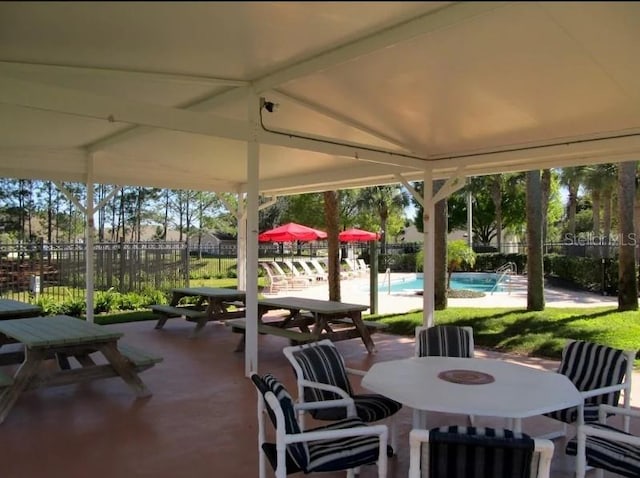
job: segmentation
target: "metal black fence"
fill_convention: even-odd
[[[98,291],[111,289],[122,293],[143,291],[151,289],[162,290],[188,285],[190,280],[215,279],[237,276],[235,244],[225,243],[215,246],[196,248],[186,242],[146,241],[140,242],[98,243],[94,244],[94,289]],[[84,243],[61,243],[51,244],[36,243],[32,244],[0,244],[0,296],[24,299],[25,295],[46,294],[56,300],[83,297],[85,293],[86,275],[86,256]],[[289,243],[259,244],[259,258],[277,260],[291,256],[325,258],[327,254],[326,241],[293,244]],[[379,270],[383,271],[390,267],[394,272],[405,271],[415,271],[415,254],[420,248],[420,244],[388,244],[386,254],[379,254]],[[369,243],[364,243],[342,244],[342,256],[363,258],[369,263]]]

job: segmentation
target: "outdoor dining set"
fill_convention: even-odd
[[[567,423],[575,427],[576,437],[567,436],[566,454],[576,455],[575,476],[583,478],[588,466],[630,477],[640,476],[640,438],[629,434],[629,416],[640,416],[630,405],[631,381],[635,351],[624,351],[585,341],[571,341],[565,346],[559,371],[551,372],[499,360],[474,357],[473,331],[470,327],[435,326],[416,328],[414,357],[375,363],[367,372],[348,369],[334,344],[329,340],[287,347],[282,351],[293,367],[297,383],[297,394],[290,394],[274,374],[252,374],[252,379],[258,394],[260,477],[265,476],[268,461],[279,478],[298,471],[311,472],[346,470],[350,475],[356,467],[376,464],[379,477],[387,476],[388,462],[408,442],[410,449],[409,477],[484,477],[488,478],[549,477],[555,446],[551,436],[533,437],[523,432],[522,419],[543,415],[563,422],[562,436],[567,433]],[[425,412],[440,412],[467,416],[468,426],[452,425],[428,429]],[[409,437],[397,437],[396,415],[405,405],[413,410],[413,422]],[[507,424],[505,428],[474,426],[478,417],[503,417]],[[362,375],[362,388],[374,393],[356,394],[349,378],[350,373]],[[277,431],[274,444],[266,438],[266,417],[270,418]],[[620,428],[604,423],[611,414],[625,416]],[[326,425],[307,427],[306,416]]]
[[[403,448],[409,450],[409,477],[549,477],[554,452],[575,455],[576,477],[583,478],[588,467],[613,471],[626,477],[640,477],[640,437],[629,434],[629,418],[640,414],[631,409],[631,379],[636,351],[624,351],[585,341],[571,341],[565,346],[558,372],[546,371],[502,360],[475,357],[473,328],[442,325],[416,328],[414,353],[411,357],[376,362],[366,371],[349,369],[335,342],[358,338],[370,354],[376,350],[371,334],[381,329],[361,317],[368,306],[296,297],[272,297],[258,300],[258,334],[284,337],[291,344],[283,348],[283,357],[290,363],[296,382],[296,393],[290,393],[274,373],[251,373],[251,381],[257,389],[259,476],[265,478],[269,463],[278,478],[300,471],[306,473],[346,470],[350,476],[359,467],[376,465],[379,477],[387,476],[389,464]],[[32,388],[62,385],[119,376],[139,398],[152,395],[138,374],[160,362],[163,358],[120,342],[123,333],[67,316],[41,317],[39,307],[3,298],[0,302],[0,366],[12,367],[0,373],[0,424],[4,421],[23,393]],[[173,288],[171,304],[151,306],[157,317],[156,329],[164,329],[170,319],[179,318],[195,323],[191,338],[199,338],[208,322],[223,323],[242,336],[235,350],[243,350],[246,325],[246,292],[234,289],[203,287]],[[544,415],[564,424],[558,434],[534,437],[524,431],[523,419]],[[467,423],[428,427],[428,412],[462,416]],[[410,433],[399,433],[397,415],[405,407],[413,411]],[[504,418],[504,427],[479,426],[477,422],[484,417]],[[568,441],[561,451],[551,438],[562,435]],[[618,424],[605,424],[612,414],[626,417]],[[361,376],[361,384],[353,384],[351,375]],[[268,433],[267,416],[276,430]],[[472,475],[470,470],[484,469],[484,474]],[[285,311],[285,315],[271,316],[272,311]],[[56,367],[44,366],[53,359]]]

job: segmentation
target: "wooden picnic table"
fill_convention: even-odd
[[[362,312],[369,307],[365,305],[332,301],[293,297],[279,297],[258,301],[259,332],[269,334],[285,336],[294,342],[307,342],[328,338],[334,341],[346,340],[353,338],[361,338],[368,352],[373,353],[375,349],[370,330],[372,326],[365,323],[362,319]],[[288,310],[288,315],[280,320],[265,322],[262,317],[270,310]],[[244,329],[243,319],[228,322],[233,327]],[[242,350],[244,346],[244,335],[237,349]],[[282,334],[278,329],[288,331]],[[299,332],[291,329],[299,328]]]
[[[196,326],[191,337],[197,336],[209,321],[218,321],[244,317],[245,291],[235,289],[204,287],[172,288],[172,298],[169,305],[152,305],[151,309],[160,317],[155,327],[160,330],[169,318],[182,317],[189,321],[196,322]],[[198,297],[195,305],[180,305],[180,300],[186,297]],[[229,310],[232,305],[236,306],[236,310]]]
[[[11,299],[0,299],[0,320],[12,319],[37,316],[42,314],[42,310],[39,306]]]
[[[0,321],[0,345],[18,343],[24,346],[24,360],[12,376],[0,373],[0,423],[2,423],[21,394],[28,389],[42,387],[62,385],[109,377],[119,376],[130,386],[138,397],[146,397],[152,395],[137,373],[163,360],[127,345],[117,344],[123,333],[72,317],[62,315],[57,316],[16,319]],[[91,354],[99,351],[106,360],[107,364],[97,364]],[[58,357],[59,368],[43,366],[46,361]],[[79,369],[70,367],[69,360],[73,356],[80,365]]]

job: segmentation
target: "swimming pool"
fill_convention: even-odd
[[[495,273],[453,273],[452,276],[450,286],[452,290],[468,290],[484,292],[497,292],[504,291],[508,277],[502,279],[501,283],[496,285],[499,276]],[[389,290],[389,284],[379,284],[378,288],[379,292],[410,292],[416,290],[423,290],[423,280],[422,275],[415,275],[400,279],[391,280],[391,287]]]

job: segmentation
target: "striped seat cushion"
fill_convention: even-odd
[[[362,394],[354,395],[347,374],[342,357],[333,345],[324,344],[314,345],[297,350],[293,355],[300,366],[306,380],[333,385],[345,391],[354,401],[358,417],[368,423],[374,422],[389,417],[402,408],[401,404],[384,396],[376,394]],[[309,412],[317,420],[340,420],[346,418],[348,412],[344,406],[338,408],[318,409]],[[304,398],[305,402],[323,401],[341,398],[337,394],[309,387],[304,389]]]
[[[435,326],[421,330],[417,338],[418,344],[418,355],[422,357],[427,356],[439,356],[467,358],[471,357],[471,351],[469,334],[466,330],[456,326]]]
[[[606,438],[591,436],[587,436],[586,443],[586,460],[587,464],[596,468],[616,473],[622,476],[636,478],[640,476],[640,446],[619,442]],[[617,432],[621,434],[630,435],[618,429],[604,424],[596,423],[590,423],[589,425],[595,428]],[[567,442],[566,453],[569,455],[576,455],[577,451],[577,439],[575,438]]]
[[[274,394],[278,400],[284,416],[285,422],[285,431],[287,435],[300,433],[301,431],[296,418],[292,397],[283,385],[271,374],[265,374],[263,380],[266,388]],[[300,470],[306,469],[309,457],[309,451],[306,442],[287,444],[287,462],[292,464],[292,468]],[[268,403],[265,403],[274,426],[277,426],[273,412],[269,407]],[[274,445],[264,444],[263,449],[269,457],[268,448]],[[289,464],[287,468],[289,471]]]
[[[322,472],[343,470],[377,462],[379,450],[379,441],[377,436],[366,435],[360,436],[308,442],[309,462],[306,472]],[[321,430],[336,430],[366,426],[359,418],[351,418],[310,430],[304,432]]]
[[[626,358],[624,351],[598,344],[582,341],[575,341],[568,344],[563,351],[562,360],[558,372],[567,376],[574,384],[579,391],[587,391],[622,383],[626,369]],[[584,405],[584,416],[585,422],[592,422],[598,420],[598,408],[600,404],[618,405],[620,391],[605,394],[587,398]],[[567,423],[574,423],[577,419],[578,409],[575,407],[552,412],[545,415]]]
[[[503,429],[472,427],[446,426],[430,430],[429,441],[429,478],[459,478],[480,477],[503,478],[529,478],[535,444],[533,439],[527,435]]]

